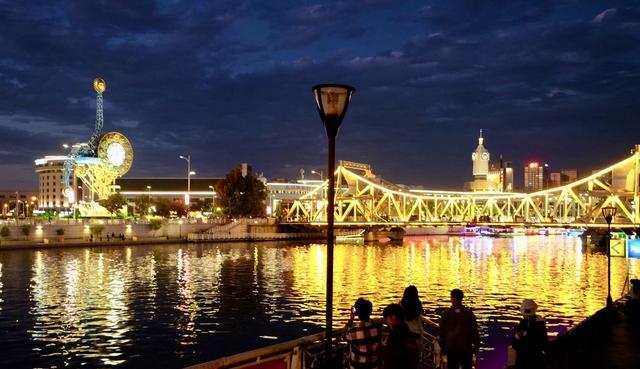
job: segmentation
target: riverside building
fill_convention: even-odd
[[[524,169],[524,188],[525,192],[534,192],[546,189],[549,185],[549,173],[548,164],[542,164],[538,162],[530,162]]]

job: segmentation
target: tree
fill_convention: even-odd
[[[167,218],[171,216],[181,217],[187,214],[186,206],[182,203],[163,198],[155,199],[155,205],[156,209],[155,214],[159,216]]]
[[[148,196],[139,196],[134,199],[135,209],[135,210],[137,214],[142,216],[147,214],[149,210],[149,208],[154,204]]]
[[[90,226],[90,230],[91,234],[97,237],[99,237],[102,233],[105,227],[101,224],[93,224]]]
[[[150,219],[148,226],[149,228],[155,236],[156,231],[162,228],[163,222],[159,219],[152,219],[151,221]]]
[[[119,193],[115,193],[110,195],[107,199],[99,200],[98,203],[106,209],[111,214],[117,214],[121,208],[127,204],[127,202],[123,195]]]
[[[227,174],[225,178],[216,183],[216,206],[221,207],[226,215],[232,217],[262,217],[266,216],[266,209],[265,204],[267,193],[265,185],[248,170],[245,176],[242,175],[242,167],[238,166]]]

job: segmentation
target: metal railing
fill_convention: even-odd
[[[324,356],[323,348],[324,333],[319,333],[307,336],[273,345],[221,358],[211,361],[187,367],[186,369],[224,369],[257,368],[272,364],[270,367],[288,369],[308,369],[317,368]],[[440,351],[437,336],[428,332],[440,329],[438,325],[426,317],[422,317],[423,330],[419,369],[434,369],[440,367]],[[346,343],[340,340],[345,329],[334,329],[333,334],[337,354],[345,364],[348,351]],[[389,333],[385,330],[384,335]]]

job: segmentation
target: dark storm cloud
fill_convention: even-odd
[[[0,164],[5,172],[0,187],[11,187],[31,180],[17,164],[29,169],[35,157],[58,152],[61,143],[86,140],[91,132],[96,109],[90,81],[99,74],[109,83],[105,98],[105,130],[119,130],[131,139],[137,155],[131,175],[181,175],[183,164],[176,155],[191,153],[199,175],[222,175],[237,162],[246,161],[269,177],[295,177],[301,167],[321,169],[325,159],[325,137],[309,91],[313,84],[330,80],[354,84],[358,89],[339,137],[338,158],[369,161],[377,172],[393,181],[437,187],[459,188],[470,175],[470,152],[475,148],[478,129],[485,128],[487,145],[493,156],[502,153],[519,167],[528,159],[548,160],[554,170],[566,167],[590,169],[621,158],[640,139],[634,136],[639,107],[640,59],[640,7],[633,2],[598,4],[516,1],[473,2],[469,1],[256,2],[248,1],[186,2],[166,1],[44,2],[0,3]]]

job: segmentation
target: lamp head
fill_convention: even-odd
[[[329,136],[335,137],[338,129],[346,113],[351,97],[355,91],[355,87],[339,84],[322,84],[313,86],[312,90],[316,101],[319,113]]]
[[[612,206],[607,206],[609,207],[603,207],[602,210],[602,214],[607,224],[611,224],[611,223],[615,216],[617,212],[617,208]]]

